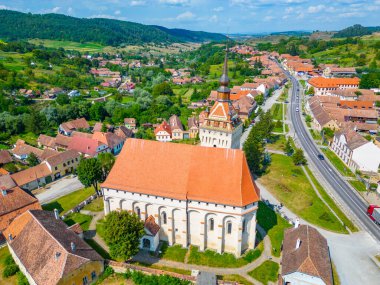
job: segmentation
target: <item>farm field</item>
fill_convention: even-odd
[[[46,39],[33,39],[28,41],[36,45],[42,45],[49,48],[63,48],[67,50],[74,50],[82,52],[102,52],[104,48],[102,45],[94,43],[81,43],[69,41],[48,40]]]

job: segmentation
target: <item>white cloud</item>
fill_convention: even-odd
[[[56,13],[60,11],[61,9],[61,7],[55,7],[51,9],[52,14],[53,13]]]
[[[69,15],[73,14],[74,11],[72,7],[68,7],[67,12],[68,16]]]
[[[309,6],[307,10],[308,13],[317,13],[325,9],[326,7],[323,5],[318,5],[314,6]]]
[[[159,2],[164,4],[177,6],[181,6],[188,5],[190,1],[188,0],[159,0]]]
[[[225,9],[221,6],[214,8],[213,11],[218,12],[220,12],[224,10]]]
[[[193,19],[195,16],[192,12],[188,11],[185,12],[180,14],[176,17],[177,20],[182,21],[187,21]]]
[[[144,6],[146,3],[146,1],[142,0],[135,0],[130,2],[130,6]]]
[[[209,19],[209,21],[213,23],[217,23],[218,21],[218,16],[216,15],[212,15]]]
[[[120,15],[121,13],[121,11],[119,10],[117,10],[113,13],[116,15]]]
[[[265,16],[263,20],[266,21],[270,21],[274,19],[274,16],[268,16],[270,15],[266,16]]]

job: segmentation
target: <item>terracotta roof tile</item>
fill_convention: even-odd
[[[182,144],[176,144],[134,139],[128,139],[115,164],[102,187],[166,197],[183,200],[187,199],[242,207],[258,201],[260,193],[251,176],[244,153],[240,150],[223,149],[194,146]],[[229,175],[220,175],[224,173]]]
[[[46,159],[46,162],[52,167],[54,167],[67,161],[70,160],[81,157],[80,156],[80,155],[77,151],[73,150],[69,150],[53,155]]]
[[[123,138],[113,133],[109,132],[105,133],[101,132],[95,132],[92,137],[92,139],[94,139],[102,143],[107,145],[108,147],[112,149],[116,147],[117,145],[121,144],[124,140]]]
[[[172,134],[170,126],[166,121],[163,121],[160,125],[155,128],[154,133],[156,134],[161,131],[165,131],[166,132],[171,136]]]
[[[13,161],[13,159],[9,152],[6,150],[0,150],[0,165],[3,164],[5,164]]]
[[[12,179],[16,182],[17,185],[22,186],[26,184],[41,178],[46,177],[52,174],[52,173],[46,164],[47,163],[41,163],[41,164],[13,174],[11,175]]]
[[[317,77],[313,77],[307,82],[311,85],[318,88],[338,88],[339,85],[359,85],[360,81],[360,79],[356,77],[354,78],[331,78]]]
[[[156,235],[159,231],[160,230],[160,226],[155,222],[155,218],[151,215],[146,219],[144,226],[153,236],[157,236]]]
[[[41,145],[44,146],[52,148],[56,147],[55,146],[55,138],[45,135],[41,134],[38,138],[37,142]]]
[[[74,150],[83,154],[86,154],[91,156],[95,156],[97,153],[97,149],[100,145],[104,144],[97,140],[90,138],[82,137],[78,136],[74,136],[70,142],[68,148],[72,150]]]

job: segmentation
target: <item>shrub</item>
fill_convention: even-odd
[[[18,272],[17,273],[17,284],[20,285],[29,285],[29,283],[27,279],[24,274],[20,271]]]
[[[6,278],[7,278],[14,275],[19,271],[19,267],[15,264],[11,264],[6,266],[3,272],[3,277]]]
[[[7,255],[7,256],[4,261],[4,265],[6,266],[15,264],[15,262],[12,256],[11,255]]]

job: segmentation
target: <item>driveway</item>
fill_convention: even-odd
[[[336,266],[342,285],[373,284],[377,284],[380,279],[380,270],[369,257],[380,253],[380,244],[368,233],[364,231],[357,232],[349,235],[333,233],[319,228],[311,224],[310,225],[318,229],[318,230],[327,240],[329,247],[332,260]],[[258,181],[256,182],[260,190],[261,198],[264,200],[268,200],[271,204],[278,205],[281,203]],[[294,221],[297,216],[284,206],[280,211],[290,219]],[[309,224],[308,222],[300,219],[301,224]]]
[[[66,195],[76,191],[84,187],[77,177],[75,177],[67,176],[62,178],[54,183],[50,184],[48,189],[42,193],[36,195],[36,196],[41,204],[47,203],[58,198]]]

